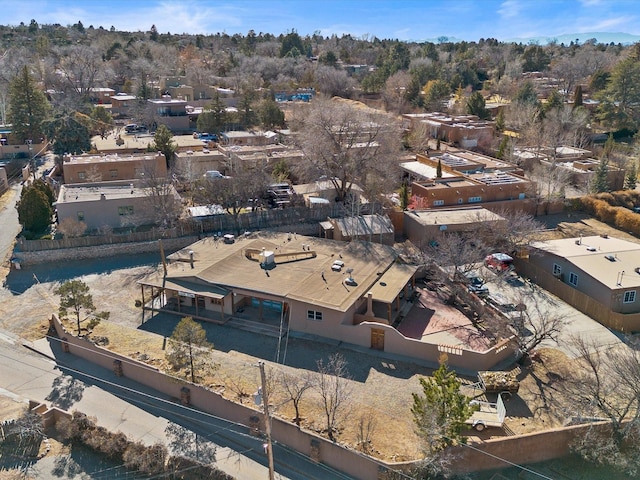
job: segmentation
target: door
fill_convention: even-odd
[[[371,348],[374,349],[384,351],[384,336],[385,332],[381,329],[371,329]]]

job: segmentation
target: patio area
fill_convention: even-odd
[[[439,296],[437,292],[422,288],[417,288],[418,296],[412,307],[397,325],[396,329],[406,337],[432,343],[463,347],[475,351],[486,351],[493,343],[493,338],[489,335],[475,327],[469,318],[463,313],[452,305],[446,305]]]

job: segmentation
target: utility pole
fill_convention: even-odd
[[[269,399],[266,381],[265,367],[264,362],[261,361],[257,363],[260,370],[262,389],[262,399],[264,415],[265,427],[267,438],[267,450],[269,474],[269,480],[274,480],[274,464],[271,435],[271,419],[269,413]]]

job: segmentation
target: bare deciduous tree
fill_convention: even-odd
[[[325,416],[327,434],[330,440],[335,441],[337,432],[341,423],[349,414],[352,401],[352,391],[351,378],[348,372],[347,366],[347,362],[341,354],[337,353],[330,356],[326,364],[321,359],[317,363],[318,374],[315,380],[315,388],[320,396],[321,407]]]
[[[635,477],[640,470],[640,351],[621,345],[606,349],[598,348],[594,343],[581,337],[575,337],[571,343],[579,359],[561,372],[564,380],[557,385],[567,400],[568,416],[608,420],[610,429],[595,426],[590,429],[572,445],[573,449],[588,461],[611,466],[626,473],[631,477]]]
[[[300,408],[300,403],[304,395],[309,389],[313,387],[313,378],[310,372],[306,371],[300,375],[294,375],[288,374],[283,371],[278,377],[278,380],[280,391],[286,394],[287,400],[292,402],[295,410],[295,416],[294,421],[299,427],[301,423]]]
[[[292,129],[296,131],[295,142],[307,158],[300,172],[300,177],[308,181],[314,181],[324,177],[330,181],[335,189],[338,201],[343,201],[351,195],[353,185],[357,184],[364,188],[372,178],[379,177],[393,179],[388,170],[398,157],[400,151],[399,138],[399,125],[387,115],[375,112],[363,105],[353,102],[318,97],[309,105],[305,105],[295,112],[290,124]],[[389,188],[393,190],[394,182],[388,182]]]

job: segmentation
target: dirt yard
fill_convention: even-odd
[[[414,364],[387,360],[365,352],[344,350],[352,380],[352,392],[349,413],[338,436],[339,441],[353,448],[360,448],[360,441],[366,441],[368,452],[383,459],[399,461],[414,459],[420,456],[418,439],[415,435],[410,411],[411,393],[419,391],[419,377],[430,373],[429,369]],[[144,266],[83,276],[82,280],[89,284],[97,309],[111,311],[110,320],[99,325],[91,335],[108,338],[108,347],[165,369],[163,343],[177,321],[174,317],[157,324],[149,323],[141,327],[141,310],[134,305],[141,293],[136,281],[149,273],[154,268]],[[205,381],[210,387],[235,400],[253,404],[253,399],[247,397],[255,392],[259,383],[259,371],[253,366],[257,358],[272,360],[276,340],[236,331],[226,326],[207,326],[209,337],[215,346],[213,361],[220,367]],[[505,429],[488,429],[480,435],[472,434],[472,440],[523,433],[560,425],[564,419],[554,415],[548,401],[551,386],[556,379],[555,373],[566,360],[558,351],[545,350],[540,352],[542,361],[525,368],[516,366],[521,384],[520,391],[507,405],[507,420]],[[40,338],[46,333],[48,317],[57,310],[58,301],[53,292],[57,283],[36,283],[19,295],[15,295],[5,289],[0,290],[0,324],[2,328],[28,339]],[[288,344],[287,367],[267,362],[272,370],[280,369],[299,376],[306,370],[314,371],[316,359],[325,359],[336,350],[335,346],[296,339]],[[606,233],[637,241],[634,237],[624,234],[586,217],[585,216],[547,217],[558,225],[558,230],[546,232],[546,237],[602,234]],[[316,393],[303,397],[301,408],[303,426],[318,431],[323,430],[322,413],[317,404]],[[295,416],[292,406],[285,397],[276,393],[272,399],[277,415],[290,420]],[[464,378],[464,383],[474,383],[474,378]]]

